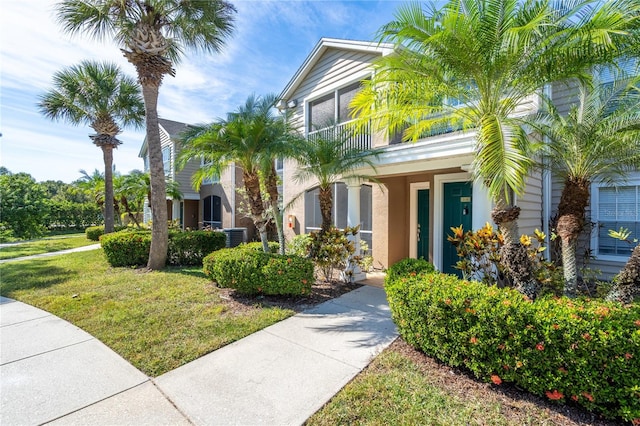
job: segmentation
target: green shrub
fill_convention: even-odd
[[[200,265],[206,255],[225,246],[226,238],[225,234],[217,231],[170,231],[167,260],[169,265]],[[126,266],[138,266],[147,264],[150,248],[151,230],[140,230],[133,228],[128,228],[122,231],[100,236],[100,241],[108,261],[113,267]]]
[[[93,226],[85,228],[85,232],[87,239],[94,241],[99,241],[101,236],[104,234],[104,226]],[[119,232],[128,228],[125,226],[115,226],[114,228],[115,232]]]
[[[310,247],[312,242],[311,235],[309,234],[298,234],[291,239],[286,246],[287,253],[293,255],[304,257],[308,257]]]
[[[332,226],[327,232],[311,232],[311,242],[309,250],[309,256],[321,272],[325,281],[333,281],[336,269],[341,272],[341,279],[346,282],[351,280],[352,262],[356,263],[360,260],[360,256],[354,256],[355,252],[355,243],[348,237],[356,235],[359,231],[359,227],[351,228],[348,227],[342,230]]]
[[[223,232],[213,231],[170,231],[169,235],[168,258],[168,263],[174,265],[201,265],[204,257],[209,254],[226,246],[226,236]]]
[[[435,272],[435,267],[429,262],[422,258],[418,259],[412,258],[405,258],[390,266],[386,273],[385,282],[394,281],[400,277],[409,276],[416,276],[417,274]]]
[[[143,265],[147,264],[151,241],[151,232],[147,231],[122,231],[103,235],[100,238],[101,246],[110,265],[114,267]]]
[[[610,418],[618,417],[628,421],[640,418],[640,305],[626,307],[608,302],[546,297],[532,302],[514,290],[459,280],[454,276],[435,273],[413,276],[401,276],[387,281],[385,286],[394,321],[404,339],[416,348],[452,366],[463,366],[469,369],[478,377],[498,384],[506,380],[533,393],[558,401],[573,401]]]
[[[250,295],[260,294],[269,295],[296,295],[307,294],[310,290],[313,283],[313,265],[311,261],[297,256],[287,255],[283,256],[273,253],[267,253],[257,250],[237,247],[219,250],[205,257],[203,261],[203,269],[206,276],[222,287],[235,289],[238,293]]]
[[[249,243],[243,243],[236,247],[239,249],[251,250],[263,252],[263,247],[261,242],[251,242]],[[275,242],[268,242],[269,249],[271,253],[278,253],[279,249],[279,243]]]

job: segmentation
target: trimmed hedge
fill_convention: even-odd
[[[266,253],[250,248],[239,246],[240,247],[223,249],[213,253],[203,259],[203,268],[205,275],[221,287],[234,289],[239,293],[249,295],[263,294],[268,295],[301,295],[308,294],[314,281],[313,275],[314,269],[313,264],[310,260],[291,255],[282,256],[274,253]]]
[[[501,289],[476,282],[461,281],[455,276],[436,273],[425,273],[414,276],[408,275],[387,279],[385,286],[393,317],[403,338],[411,345],[452,366],[463,366],[471,370],[477,377],[499,384],[503,381],[511,382],[535,394],[542,395],[552,400],[574,402],[610,418],[621,418],[627,421],[640,422],[640,393],[640,306],[634,305],[628,307],[600,301],[581,301],[564,298],[542,298],[532,302],[513,289]]]
[[[263,247],[261,242],[251,242],[249,243],[244,243],[237,246],[238,249],[242,249],[258,251],[263,251]],[[279,249],[279,243],[277,242],[268,242],[269,249],[271,253],[278,253]]]
[[[168,263],[174,265],[201,265],[205,256],[217,250],[224,248],[226,244],[226,234],[218,231],[186,231],[174,232],[170,231],[169,235],[168,258]]]
[[[131,231],[125,230],[118,232],[102,235],[100,241],[107,260],[111,266],[116,267],[146,265],[148,261],[151,241],[151,231]]]
[[[201,265],[205,256],[225,246],[226,238],[225,233],[214,231],[170,231],[168,249],[167,262],[172,265]],[[148,260],[151,240],[151,231],[147,230],[127,230],[105,235],[100,238],[102,247],[110,265],[116,267],[146,265]]]
[[[392,265],[387,271],[385,281],[394,280],[402,276],[414,276],[421,273],[435,272],[435,266],[423,258],[418,259],[412,258],[405,258]]]
[[[85,232],[87,239],[94,241],[99,241],[101,236],[104,234],[104,226],[103,225],[99,226],[93,226],[85,228]],[[126,226],[115,226],[114,228],[115,232],[121,231],[127,228]]]

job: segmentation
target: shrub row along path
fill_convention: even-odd
[[[225,424],[300,424],[324,404],[398,336],[382,288],[364,286],[358,289],[280,322],[154,379],[149,378],[95,338],[67,322],[44,311],[7,298],[0,299],[1,334],[0,372],[1,402],[0,425],[52,423],[56,424],[131,425],[188,424],[202,425]]]

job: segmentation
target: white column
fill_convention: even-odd
[[[172,200],[172,222],[177,221],[179,221],[180,217],[180,200],[174,200],[176,199]]]
[[[348,191],[348,201],[347,222],[347,226],[354,227],[361,224],[360,212],[361,208],[360,205],[360,195],[361,183],[359,179],[353,179],[346,182]],[[352,276],[354,281],[366,279],[366,274],[361,271],[357,264],[355,264],[348,267],[352,272]],[[355,255],[360,255],[360,234],[359,232],[354,236],[349,236],[349,239],[354,242],[355,250]]]

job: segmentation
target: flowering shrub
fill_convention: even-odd
[[[292,255],[283,256],[273,253],[265,253],[259,250],[247,249],[240,246],[235,248],[223,249],[206,256],[203,262],[203,268],[205,275],[221,287],[234,289],[241,294],[253,295],[257,294],[272,295],[301,295],[309,293],[314,280],[313,275],[313,264],[310,260]]]
[[[511,382],[533,393],[561,402],[572,401],[607,417],[633,421],[640,418],[640,305],[625,307],[618,304],[599,301],[580,301],[547,296],[532,302],[514,290],[460,280],[454,276],[434,273],[401,276],[387,281],[385,285],[392,314],[402,336],[409,344],[450,365],[467,367],[478,377],[496,384]]]

